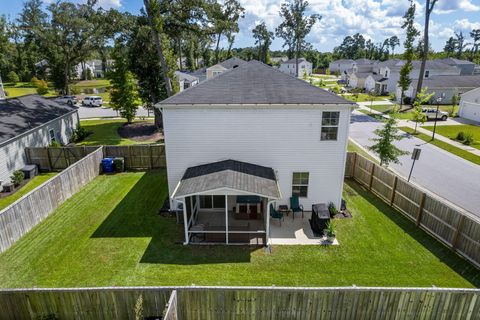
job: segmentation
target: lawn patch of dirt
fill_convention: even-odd
[[[137,142],[149,142],[147,141],[155,142],[163,139],[163,133],[159,130],[157,128],[153,123],[149,122],[134,122],[130,124],[125,124],[118,128],[118,134],[123,138],[130,139]]]

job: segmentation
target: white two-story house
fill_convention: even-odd
[[[183,208],[185,224],[185,243],[195,242],[199,238],[203,241],[228,243],[235,242],[242,233],[256,232],[264,236],[263,240],[268,242],[271,208],[277,210],[279,205],[289,205],[291,196],[296,196],[304,209],[310,211],[312,204],[333,202],[339,208],[341,203],[351,109],[354,104],[338,96],[283,73],[258,61],[249,61],[156,104],[163,114],[169,192],[172,208]]]
[[[306,74],[307,76],[311,75],[312,71],[312,63],[308,61],[304,58],[299,58],[298,61],[298,77],[301,78]],[[296,59],[292,58],[280,64],[279,70],[287,74],[294,76],[296,76]]]

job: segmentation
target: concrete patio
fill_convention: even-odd
[[[277,219],[270,219],[270,244],[273,245],[339,245],[337,238],[332,244],[323,237],[316,237],[311,229],[309,221],[311,215],[310,211],[305,211],[303,220],[301,214],[297,213],[294,220],[291,213],[287,216],[284,217],[284,221],[281,222],[281,226]]]

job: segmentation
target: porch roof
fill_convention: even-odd
[[[275,199],[281,198],[280,190],[275,175],[274,170],[271,168],[233,160],[222,161],[188,168],[172,195],[172,198],[180,198],[199,194],[203,194],[227,192],[237,192],[241,194],[250,194]]]

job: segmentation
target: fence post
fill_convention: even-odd
[[[352,178],[355,179],[355,171],[357,159],[357,153],[355,152],[353,153],[354,157],[352,169]]]
[[[370,177],[369,186],[369,190],[371,191],[373,183],[374,174],[375,170],[375,165],[372,161],[372,167]]]
[[[49,149],[50,148],[46,147],[45,148],[47,155],[48,167],[48,171],[52,171],[52,167],[53,167]]]
[[[455,249],[457,245],[460,233],[463,228],[465,219],[465,216],[462,214],[458,222],[457,227],[454,234],[452,242],[452,248]]]
[[[83,150],[82,157],[85,157],[87,155],[86,146],[87,145],[83,145]]]
[[[153,161],[152,157],[153,157],[152,151],[152,147],[150,143],[148,146],[149,146],[149,168],[152,169],[153,169]]]
[[[396,192],[396,189],[398,181],[398,178],[395,174],[394,179],[393,185],[392,187],[392,191],[390,199],[390,206],[393,206],[394,201]]]
[[[423,212],[423,210],[425,202],[426,197],[426,193],[422,193],[422,194],[418,210],[417,214],[416,225],[418,227],[420,225]]]

